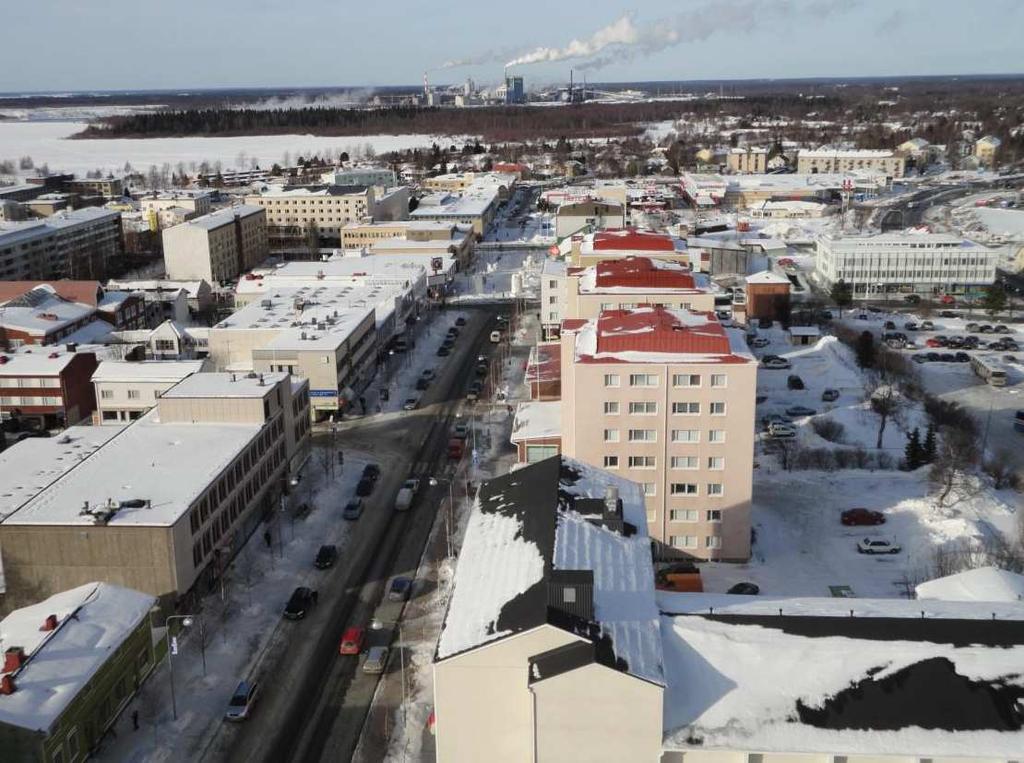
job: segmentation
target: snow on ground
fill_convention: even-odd
[[[933,599],[945,601],[1018,602],[1024,600],[1024,575],[994,567],[981,567],[964,571],[925,582],[917,586],[915,591],[917,599]]]

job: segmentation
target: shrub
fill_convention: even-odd
[[[818,435],[824,439],[834,443],[840,443],[844,442],[845,428],[842,423],[826,418],[819,418],[817,417],[812,419],[812,428]]]

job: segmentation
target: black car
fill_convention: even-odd
[[[964,347],[964,340],[962,337],[954,336],[948,339],[946,343],[946,347],[953,349],[958,349]]]
[[[435,353],[439,357],[444,357],[450,355],[451,347],[447,345],[442,344]]]
[[[793,374],[788,376],[787,381],[788,390],[802,390],[806,388],[800,376]]]
[[[942,310],[939,315],[944,318],[956,318],[960,316],[955,311],[947,310]]]
[[[904,297],[905,302],[912,304],[919,304],[921,301],[921,296],[916,294],[909,294]]]
[[[379,465],[375,463],[369,463],[363,468],[362,477],[371,479],[375,482],[380,478],[381,472]]]
[[[465,317],[459,316],[455,321],[455,325],[460,327],[465,326],[467,322]]]
[[[487,376],[489,371],[489,364],[485,362],[478,362],[475,368],[475,375],[480,378],[483,378]]]
[[[325,544],[320,547],[316,556],[314,564],[317,569],[327,569],[334,566],[338,558],[338,551],[336,546],[331,544]]]
[[[415,389],[418,391],[423,391],[428,389],[430,385],[430,380],[423,377],[419,377],[415,384]]]
[[[970,355],[964,352],[961,351],[954,354],[955,362],[964,363],[970,362]]]
[[[460,333],[459,329],[455,326],[451,326],[447,332],[447,336],[453,339],[458,337]]]
[[[755,595],[759,594],[759,586],[750,582],[742,582],[734,585],[727,590],[727,594],[746,595]]]
[[[937,362],[941,359],[939,353],[933,352],[928,352],[924,354],[928,362]]]
[[[303,619],[309,611],[315,607],[318,599],[318,595],[317,591],[304,586],[296,588],[287,603],[283,613],[285,618],[293,620]]]
[[[373,492],[375,485],[375,480],[365,477],[363,477],[358,483],[356,489],[356,496],[363,497],[369,496]]]
[[[956,356],[952,353],[941,353],[940,356],[940,362],[956,362]]]

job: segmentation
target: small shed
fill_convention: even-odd
[[[807,345],[812,345],[816,343],[821,335],[820,329],[816,326],[792,326],[788,331],[791,344],[796,346]]]
[[[745,282],[748,319],[758,319],[763,317],[778,320],[789,313],[789,306],[791,282],[786,278],[771,271],[766,270],[746,277]]]

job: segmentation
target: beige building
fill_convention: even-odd
[[[214,580],[268,513],[276,509],[292,458],[309,443],[308,386],[281,373],[246,376],[195,373],[164,393],[154,410],[123,428],[95,427],[98,433],[115,432],[101,445],[87,443],[95,435],[73,428],[29,452],[14,447],[0,455],[0,467],[6,473],[36,474],[43,482],[30,481],[0,502],[0,549],[6,581],[5,609],[94,580],[130,587],[157,596],[166,607],[191,590],[202,578]]]
[[[750,511],[757,365],[739,330],[723,328],[712,314],[660,308],[642,308],[630,311],[603,311],[596,320],[564,320],[561,334],[562,453],[620,474],[643,485],[646,498],[649,535],[697,559],[746,560],[750,553]]]
[[[625,203],[603,201],[591,199],[565,203],[558,207],[556,215],[556,238],[561,239],[571,235],[606,229],[622,229],[625,225]]]
[[[903,177],[905,161],[904,157],[891,150],[879,149],[827,149],[805,150],[798,151],[797,162],[797,173],[838,173],[860,171],[877,172],[893,178]]]
[[[194,218],[208,214],[212,211],[212,194],[208,191],[200,190],[176,189],[171,191],[155,192],[139,199],[139,207],[142,212],[157,211],[174,208],[181,208],[188,211]]]
[[[997,160],[998,152],[1001,145],[1001,140],[994,136],[988,135],[983,137],[976,141],[974,148],[974,154],[977,159],[979,164],[986,167],[995,167]]]
[[[162,235],[167,279],[185,281],[204,280],[212,284],[229,281],[263,262],[268,255],[267,215],[259,206],[243,205],[217,211],[164,230]]]
[[[163,394],[188,376],[203,370],[204,360],[172,361],[146,361],[138,362],[103,360],[93,373],[91,379],[94,386],[97,409],[93,413],[94,424],[121,424],[138,419],[157,404]]]
[[[734,173],[755,174],[762,174],[766,172],[767,150],[763,148],[747,147],[749,148],[731,148],[726,157],[726,164],[728,169]]]
[[[590,763],[658,760],[661,753],[663,670],[650,545],[644,530],[643,497],[635,484],[567,458],[553,457],[481,484],[468,524],[434,663],[435,735],[437,760],[449,763],[460,761],[586,761]]]
[[[508,199],[511,191],[516,185],[518,178],[515,174],[492,172],[485,173],[471,172],[451,173],[424,178],[421,183],[422,188],[429,191],[456,194],[461,194],[474,189],[480,189],[486,187],[493,187],[498,193],[500,200]]]

